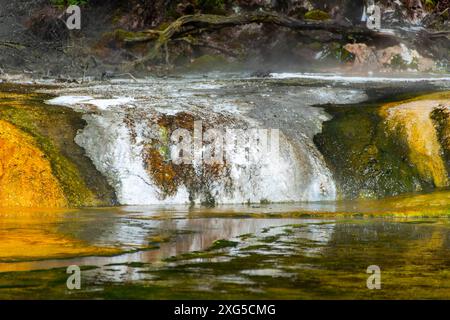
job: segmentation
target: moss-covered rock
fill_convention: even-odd
[[[333,119],[324,123],[322,132],[315,137],[315,141],[333,172],[342,198],[368,198],[388,196],[449,186],[448,174],[449,162],[448,158],[450,124],[448,120],[448,101],[449,92],[416,97],[408,100],[380,105],[349,107],[329,107],[328,111],[334,115]]]
[[[387,136],[382,120],[373,108],[363,110],[351,108],[343,108],[329,111],[334,114],[334,119],[324,123],[322,133],[315,137],[315,141],[333,172],[341,194],[342,198],[368,198],[385,196],[420,190],[422,185],[417,172],[403,160],[406,153],[405,146],[399,144],[394,140]]]
[[[309,11],[305,14],[304,18],[308,20],[318,20],[320,21],[327,20],[331,19],[331,16],[326,12],[321,10],[315,9],[310,11]]]
[[[28,152],[14,151],[20,165],[15,171],[20,172],[26,172],[25,166],[31,165],[37,159],[24,159],[31,152],[43,159],[39,167],[47,178],[43,180],[41,174],[34,173],[28,176],[30,183],[28,187],[38,194],[33,195],[35,201],[18,201],[17,206],[44,206],[59,207],[66,206],[73,207],[88,206],[111,205],[116,203],[114,191],[95,168],[90,159],[84,155],[84,150],[73,142],[78,130],[86,125],[80,114],[72,110],[56,106],[49,106],[42,102],[49,96],[25,93],[3,92],[5,86],[0,86],[0,120],[12,135],[8,135],[2,131],[0,137],[6,141],[1,145],[2,153],[5,154],[6,143],[10,143],[14,137],[28,144]],[[49,191],[54,189],[52,200],[43,201]],[[19,198],[20,194],[16,192],[10,196]],[[43,188],[33,188],[32,185],[39,185]],[[23,193],[30,191],[24,188]],[[62,191],[59,196],[57,190]],[[0,206],[6,206],[3,202]]]

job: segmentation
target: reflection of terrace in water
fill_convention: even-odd
[[[27,213],[19,215],[9,214],[10,219],[2,219],[2,234],[10,240],[0,242],[1,259],[6,262],[0,263],[0,271],[45,269],[73,265],[100,265],[133,262],[154,263],[168,257],[208,248],[217,239],[231,239],[243,234],[259,234],[265,229],[296,223],[302,223],[303,219],[252,219],[228,218],[198,218],[190,219],[187,211],[182,214],[178,209],[171,212],[146,209],[145,213],[130,207],[124,210],[74,210],[70,212],[63,211],[41,216],[37,213]],[[323,241],[323,233],[310,231],[304,236]],[[153,249],[151,241],[155,236],[169,241],[156,244],[160,247]],[[120,249],[132,252],[111,256],[99,256],[119,253]]]

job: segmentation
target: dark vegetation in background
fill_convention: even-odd
[[[262,9],[276,11],[300,18],[304,17],[305,11],[304,1],[294,0],[132,0],[128,1],[122,0],[113,0],[109,1],[95,0],[47,0],[48,4],[61,7],[66,7],[72,4],[83,6],[113,8],[120,10],[124,15],[128,14],[134,18],[130,26],[136,28],[153,27],[165,21],[171,21],[183,15],[198,13],[221,14],[229,14],[233,12],[233,8],[239,7],[240,10],[251,11]],[[311,2],[315,9],[321,10],[333,14],[339,10],[342,16],[351,21],[357,21],[361,18],[361,14],[364,6],[364,0],[316,0]],[[403,0],[404,5],[411,14],[418,10],[441,13],[447,10],[450,6],[450,0]],[[392,0],[381,0],[376,2],[388,6],[395,7],[396,3]]]
[[[18,69],[45,69],[48,74],[75,72],[83,74],[103,72],[107,69],[122,70],[122,66],[148,55],[157,37],[157,33],[165,29],[179,17],[195,14],[213,14],[227,16],[235,14],[254,14],[258,12],[272,12],[303,21],[330,22],[331,20],[343,25],[362,25],[361,18],[364,5],[363,0],[312,0],[308,1],[296,0],[128,0],[20,0],[13,4],[5,0],[0,0],[0,4],[12,16],[16,15],[15,26],[9,23],[0,24],[4,32],[0,32],[0,68],[12,66]],[[269,23],[265,23],[217,29],[202,29],[201,25],[195,26],[199,32],[188,32],[163,46],[161,56],[147,65],[150,71],[159,66],[196,66],[207,70],[211,66],[226,66],[225,60],[258,66],[262,64],[287,65],[294,63],[307,68],[316,63],[322,66],[351,62],[355,57],[342,47],[348,43],[361,42],[379,47],[396,45],[392,39],[384,38],[369,41],[337,32],[292,30]],[[397,8],[399,1],[379,0],[380,5],[394,9],[384,17],[385,23],[395,25],[407,22],[408,17],[419,16],[421,11],[428,14],[422,22],[434,30],[448,30],[449,0],[405,0],[401,9]],[[63,9],[72,4],[80,5],[82,9],[82,31],[68,31],[64,23],[67,17]],[[449,56],[448,41],[436,41],[425,36],[422,47],[430,49],[437,58],[441,59]],[[154,30],[152,41],[132,44],[127,40],[149,35],[141,32],[150,29]],[[320,50],[325,54],[318,60],[313,59]],[[10,49],[12,40],[20,45]],[[8,44],[2,46],[2,41]]]

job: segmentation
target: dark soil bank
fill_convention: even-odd
[[[110,1],[86,0],[20,0],[14,1],[0,0],[0,74],[27,74],[33,77],[47,77],[67,80],[87,76],[102,79],[131,73],[135,75],[158,74],[173,71],[205,72],[217,70],[228,71],[260,71],[255,75],[264,75],[270,70],[303,70],[308,71],[329,70],[336,67],[348,71],[448,71],[449,46],[448,0],[418,1],[380,1],[382,29],[395,29],[394,36],[382,31],[371,32],[361,20],[364,8],[364,1],[336,0],[332,1],[278,0],[274,1],[248,0],[157,0]],[[81,9],[81,30],[68,30],[65,23],[70,15],[64,11],[70,4],[78,4]],[[158,37],[162,30],[170,31],[170,24],[184,16],[204,17],[209,14],[207,22],[199,22],[197,18],[176,30],[169,39]],[[232,22],[220,23],[224,17],[240,17]],[[305,22],[319,27],[312,28],[297,27]],[[253,17],[262,13],[272,15],[267,18]],[[340,28],[327,28],[327,24],[336,25]],[[156,45],[159,49],[152,53]]]

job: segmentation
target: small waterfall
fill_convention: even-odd
[[[413,86],[424,78],[399,78],[353,77],[307,74],[274,74],[270,80],[242,79],[194,79],[146,80],[139,83],[121,81],[107,85],[67,88],[53,91],[60,96],[47,103],[67,106],[83,114],[86,126],[77,133],[75,142],[83,148],[95,167],[115,190],[119,204],[130,205],[199,203],[211,205],[226,204],[314,201],[382,197],[448,186],[450,165],[450,114],[448,103],[448,93],[440,93],[376,107],[351,106],[368,100],[367,85],[376,87],[385,82]],[[426,79],[435,86],[447,84],[445,77]],[[309,86],[318,81],[323,82],[323,86]],[[333,87],[326,83],[343,83]]]
[[[128,205],[191,203],[205,203],[209,204],[277,202],[332,200],[336,197],[335,185],[330,172],[312,140],[313,133],[300,131],[321,124],[320,120],[312,116],[308,126],[296,128],[302,138],[294,141],[281,130],[269,127],[253,117],[249,110],[259,106],[232,97],[228,98],[216,97],[217,84],[190,85],[190,91],[180,89],[183,83],[172,85],[155,85],[124,89],[124,95],[113,97],[106,87],[90,88],[90,92],[81,92],[76,96],[65,96],[53,99],[49,103],[69,106],[85,113],[82,118],[88,123],[76,136],[76,143],[83,147],[99,172],[104,175],[115,190],[120,204]],[[196,138],[195,125],[201,123],[200,135],[206,140],[211,139],[210,130],[217,130],[222,133],[222,162],[202,162],[202,155],[213,154],[218,150],[209,150],[213,144],[204,143],[195,149]],[[173,157],[178,140],[173,138],[178,129],[183,131],[191,140],[193,147],[187,162],[175,163]],[[122,90],[117,85],[115,94]]]
[[[165,139],[167,128],[157,126],[158,120],[177,117],[157,112],[144,118],[139,111],[136,115],[131,107],[126,113],[104,112],[100,115],[88,114],[83,117],[89,125],[76,136],[76,142],[85,149],[99,171],[107,177],[116,191],[120,204],[186,203],[192,202],[207,203],[254,203],[264,201],[277,202],[334,199],[335,193],[333,181],[319,160],[308,154],[309,168],[313,173],[308,175],[303,174],[305,164],[301,164],[296,150],[281,132],[277,138],[273,131],[268,134],[268,139],[278,141],[280,153],[276,155],[270,152],[264,154],[264,148],[255,143],[261,137],[255,129],[235,129],[239,134],[234,133],[237,142],[241,141],[241,145],[235,146],[231,143],[225,143],[223,151],[227,156],[223,163],[209,165],[194,158],[187,164],[174,164],[170,157],[165,158],[172,147]],[[217,114],[202,114],[204,124]],[[249,125],[241,120],[241,124]],[[201,153],[206,151],[204,146]],[[230,139],[229,134],[225,137]]]

